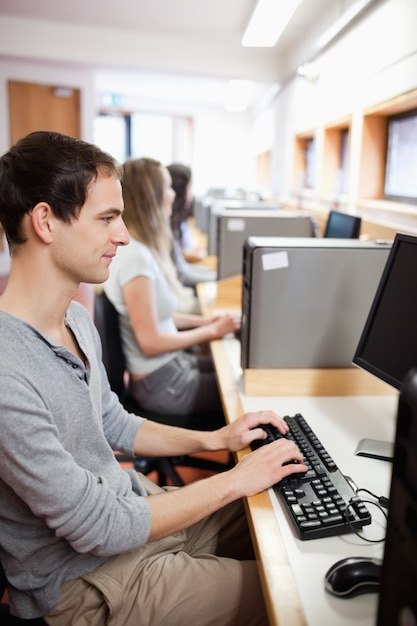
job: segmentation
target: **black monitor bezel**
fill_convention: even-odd
[[[402,385],[402,379],[398,379],[386,372],[381,370],[376,366],[368,361],[362,356],[366,342],[369,336],[369,332],[375,317],[391,273],[392,272],[399,249],[402,243],[411,243],[417,246],[417,237],[403,233],[397,233],[394,240],[376,292],[357,346],[352,362],[356,365],[397,389],[400,390]]]
[[[356,216],[331,209],[329,212],[324,235],[325,238],[334,238],[328,234],[333,216],[340,217],[348,222],[350,227],[349,231],[349,235],[341,236],[343,237],[338,236],[337,238],[355,239],[359,238],[362,220],[360,216]]]

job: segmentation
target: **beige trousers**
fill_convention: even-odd
[[[83,577],[64,584],[62,588],[62,596],[58,604],[44,619],[51,626],[264,626],[268,624],[256,563],[253,559],[252,547],[242,502],[236,502],[178,534],[146,545],[139,549],[113,557],[103,565]],[[161,489],[153,483],[141,476],[150,494]]]

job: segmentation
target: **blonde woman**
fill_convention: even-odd
[[[133,396],[144,409],[157,413],[176,416],[175,423],[182,426],[214,429],[225,423],[211,357],[192,354],[187,350],[193,346],[219,338],[240,328],[240,320],[231,315],[224,315],[211,318],[177,312],[178,299],[182,288],[171,258],[172,238],[169,222],[175,195],[168,169],[155,159],[141,158],[126,162],[123,167],[122,189],[125,208],[123,216],[131,237],[131,242],[119,250],[111,265],[109,279],[103,288],[119,313],[123,346],[130,377],[130,387]]]

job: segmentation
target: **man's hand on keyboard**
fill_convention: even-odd
[[[234,468],[229,472],[234,472],[238,478],[239,484],[242,489],[241,496],[250,496],[269,488],[291,474],[306,472],[307,468],[303,462],[303,456],[294,442],[283,437],[259,448],[251,453],[244,456]]]
[[[276,427],[281,434],[285,436],[289,429],[287,423],[273,411],[265,410],[256,412],[250,412],[243,415],[238,419],[217,432],[224,437],[224,443],[220,446],[232,452],[234,452],[250,445],[254,440],[265,439],[267,436],[261,425],[271,424]]]

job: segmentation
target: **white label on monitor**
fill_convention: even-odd
[[[263,270],[266,271],[286,268],[289,266],[288,255],[286,251],[279,251],[281,252],[267,253],[262,255],[262,260]]]
[[[240,218],[232,218],[228,220],[227,225],[227,230],[229,231],[236,232],[240,232],[244,231],[245,227],[245,220]]]

